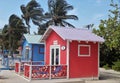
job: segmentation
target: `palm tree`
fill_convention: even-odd
[[[15,16],[14,14],[10,16],[9,19],[9,24],[5,26],[4,25],[3,32],[4,40],[8,42],[9,46],[10,47],[8,47],[10,52],[9,52],[11,56],[13,54],[13,50],[14,52],[18,46],[18,44],[17,44],[20,39],[22,36],[22,34],[27,32],[26,29],[26,28],[23,22],[22,23],[22,19],[20,19],[16,14]]]
[[[9,31],[8,29],[9,25],[5,24],[7,25],[4,25],[2,32],[2,39],[4,42],[3,41],[3,46],[5,49],[9,49],[9,34],[10,36]]]
[[[0,47],[2,44],[2,29],[0,29]]]
[[[94,24],[89,24],[84,27],[87,28],[89,30],[93,28]]]
[[[46,14],[46,16],[50,16],[51,20],[48,21],[47,24],[50,25],[48,24],[52,25],[50,24],[58,26],[60,25],[63,26],[69,25],[67,26],[73,27],[74,27],[74,26],[66,21],[68,19],[78,20],[78,17],[75,15],[69,15],[67,14],[69,10],[73,10],[73,6],[69,4],[68,4],[66,0],[48,0],[49,13]]]
[[[43,14],[43,10],[40,5],[40,4],[35,1],[36,0],[32,0],[25,6],[26,5],[21,5],[20,7],[23,14],[22,17],[25,21],[27,26],[28,26],[28,30],[27,30],[29,34],[30,32],[30,20],[32,20],[33,24],[38,25],[36,26],[40,26],[41,22],[45,19],[42,18]]]
[[[9,39],[8,35],[9,37],[8,32],[8,25],[4,25],[2,32],[2,38],[1,36],[2,40],[1,38],[1,44],[3,49],[8,49],[9,47],[8,48],[9,44],[8,37]]]
[[[73,10],[73,6],[69,4],[68,4],[66,0],[48,0],[48,4],[49,12],[46,13],[44,17],[48,20],[47,21],[46,23],[41,25],[38,30],[39,35],[40,34],[43,34],[46,30],[46,29],[49,25],[62,26],[67,26],[65,25],[72,27],[74,27],[72,24],[66,21],[67,20],[69,19],[78,20],[78,17],[75,15],[68,15],[68,11],[71,10]]]

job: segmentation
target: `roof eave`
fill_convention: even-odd
[[[43,35],[40,40],[40,42],[44,42],[47,38],[51,32],[52,30],[49,26],[48,28]]]
[[[69,39],[65,39],[63,40],[74,41],[82,41],[89,42],[93,42],[104,43],[105,41],[106,40],[97,41],[96,39],[95,41],[89,40],[79,40]]]

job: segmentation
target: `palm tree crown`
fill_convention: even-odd
[[[24,33],[26,33],[26,27],[25,27],[23,22],[22,19],[20,19],[17,15],[13,14],[9,17],[9,24],[4,26],[2,33],[3,33],[3,39],[5,42],[3,43],[7,46],[4,46],[9,49],[10,53],[11,56],[14,50],[15,51],[18,46],[18,42]]]
[[[49,25],[62,26],[66,26],[75,27],[73,25],[66,21],[67,20],[69,19],[78,20],[78,17],[75,15],[68,15],[68,11],[71,10],[73,10],[73,6],[67,3],[66,0],[48,0],[48,5],[49,11],[47,13],[46,12],[44,17],[47,21],[48,22],[41,24],[43,25],[39,26],[38,33],[41,34],[45,34],[43,33],[47,30],[46,29]]]
[[[34,24],[38,26],[39,26],[42,20],[45,20],[42,18],[43,14],[43,10],[40,5],[40,4],[35,1],[36,0],[32,0],[25,6],[26,5],[21,5],[20,7],[23,14],[22,17],[25,21],[27,26],[28,26],[28,33],[30,33],[30,23],[29,25],[30,19],[31,19]]]
[[[65,20],[69,19],[78,20],[78,17],[74,15],[68,15],[68,11],[73,9],[73,6],[67,3],[66,0],[48,0],[49,13],[46,13],[46,16],[50,17],[52,19],[48,21],[48,26],[49,24],[52,25],[50,24],[55,25],[59,26],[57,25],[66,26],[67,25],[71,27],[75,27],[74,26],[66,21]]]

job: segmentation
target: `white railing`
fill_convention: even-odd
[[[24,64],[37,65],[44,65],[44,62],[42,61],[26,61],[18,62],[19,61],[15,62],[15,72],[18,74],[23,74],[24,72]]]
[[[24,77],[30,80],[35,79],[48,79],[63,78],[67,78],[67,65],[51,65],[53,66],[47,65],[35,65],[25,64],[24,67]]]

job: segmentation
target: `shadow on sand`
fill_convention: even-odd
[[[0,79],[10,79],[8,77],[0,76]]]
[[[117,79],[120,79],[120,74],[115,74],[107,72],[104,73],[104,72],[100,74],[100,76],[99,80],[104,80],[115,79],[113,80]]]

